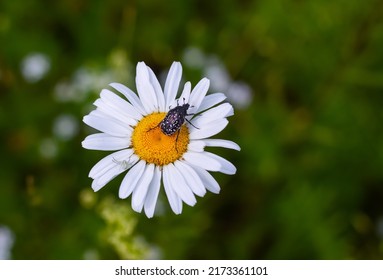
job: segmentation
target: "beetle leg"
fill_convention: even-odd
[[[177,134],[175,144],[176,151],[178,154],[178,147],[177,147],[179,132],[180,134],[180,129],[179,129]]]

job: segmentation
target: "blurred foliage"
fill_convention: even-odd
[[[383,47],[383,2],[379,0],[294,1],[274,0],[173,1],[168,4],[151,0],[135,1],[21,0],[2,0],[0,4],[0,94],[1,157],[0,180],[0,225],[8,228],[15,234],[11,255],[15,259],[149,258],[182,259],[383,259],[383,254]],[[227,129],[218,137],[235,141],[242,147],[241,152],[222,149],[213,149],[237,165],[238,171],[234,176],[214,174],[223,189],[219,195],[208,194],[193,207],[185,206],[182,215],[173,215],[162,190],[158,215],[151,220],[130,210],[130,199],[119,201],[117,196],[121,175],[96,194],[91,191],[88,172],[106,153],[81,149],[80,141],[92,131],[81,122],[83,115],[89,112],[100,91],[111,82],[122,82],[134,89],[134,66],[139,61],[144,61],[159,75],[168,69],[174,59],[183,62],[185,80],[191,80],[194,85],[204,74],[203,66],[184,63],[185,53],[191,48],[216,59],[225,68],[231,80],[244,82],[251,88],[252,96],[246,107],[238,107]],[[23,67],[27,58],[36,53],[42,55],[47,63],[46,73],[28,78]]]

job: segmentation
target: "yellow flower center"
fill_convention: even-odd
[[[179,131],[170,136],[164,134],[161,130],[159,124],[165,117],[167,113],[153,113],[142,118],[134,129],[132,136],[132,146],[136,154],[143,160],[149,163],[153,163],[160,166],[166,165],[175,161],[181,157],[186,152],[189,141],[189,132],[187,126],[183,124]]]

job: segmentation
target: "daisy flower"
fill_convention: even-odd
[[[94,104],[97,108],[83,118],[83,122],[101,132],[86,137],[82,144],[84,148],[93,150],[116,151],[102,159],[90,170],[89,177],[93,179],[92,185],[93,191],[98,191],[119,174],[127,171],[119,189],[119,198],[124,199],[131,196],[132,209],[140,213],[143,209],[148,218],[153,217],[160,189],[163,186],[171,208],[175,214],[181,214],[183,202],[191,206],[195,205],[197,196],[203,197],[207,190],[213,193],[219,193],[220,189],[219,184],[208,171],[219,172],[231,175],[236,173],[235,166],[224,158],[206,151],[204,147],[221,147],[240,150],[239,146],[232,141],[208,138],[223,130],[228,123],[227,117],[233,115],[233,107],[228,103],[222,103],[226,98],[223,93],[215,93],[207,95],[209,80],[205,77],[192,89],[190,81],[185,83],[180,97],[176,99],[183,69],[179,62],[174,62],[170,69],[163,90],[153,71],[143,62],[138,62],[136,70],[136,85],[138,95],[124,85],[112,82],[110,86],[123,95],[126,99],[107,89],[103,89]]]

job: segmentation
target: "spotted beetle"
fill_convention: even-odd
[[[169,111],[165,117],[160,123],[159,125],[161,129],[162,132],[166,135],[170,136],[174,134],[174,133],[178,131],[178,133],[182,125],[184,124],[185,120],[194,127],[198,129],[197,127],[196,127],[187,119],[184,117],[188,116],[187,111],[189,109],[190,105],[191,104],[185,103],[182,105],[178,105],[178,100],[177,102],[177,106]],[[178,139],[178,134],[177,136]]]
[[[159,125],[160,125],[161,130],[164,134],[169,136],[172,135],[179,130],[185,121],[185,116],[187,115],[187,111],[190,106],[187,102],[186,104],[179,106],[177,106],[169,111],[165,117],[160,123]]]
[[[191,104],[185,103],[183,105],[178,105],[178,100],[177,102],[177,106],[174,108],[169,110],[169,111],[164,118],[156,127],[160,127],[161,131],[166,135],[170,136],[177,132],[178,132],[176,139],[176,143],[177,143],[178,137],[181,127],[184,123],[186,121],[195,128],[200,129],[194,125],[187,119],[185,117],[189,115],[194,115],[192,114],[187,114],[187,110],[189,109],[190,105]],[[176,144],[176,149],[177,149],[177,145]],[[185,98],[184,101],[185,102]]]

